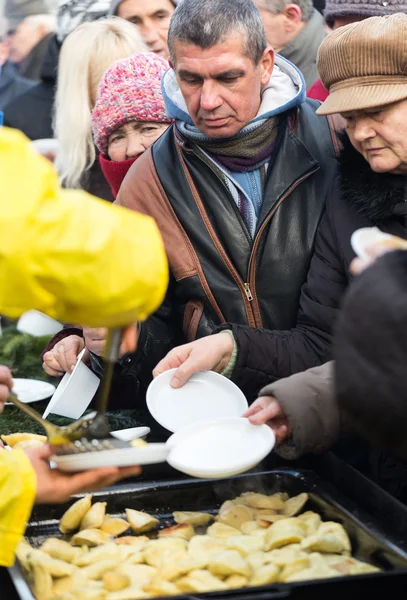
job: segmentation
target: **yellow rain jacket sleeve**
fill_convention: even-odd
[[[151,218],[97,199],[79,190],[61,190],[56,173],[49,161],[40,156],[21,133],[5,128],[0,128],[0,312],[14,319],[29,309],[37,309],[60,321],[80,323],[92,327],[106,327],[121,326],[146,319],[162,302],[168,282],[168,268],[163,244],[155,222]]]
[[[0,313],[16,318],[27,310],[34,308],[64,322],[74,322],[96,327],[122,326],[147,318],[162,302],[168,282],[168,268],[163,244],[155,222],[150,218],[91,197],[83,191],[60,190],[57,176],[51,164],[37,153],[21,133],[0,127]],[[0,451],[0,566],[13,564],[15,547],[23,534],[35,498],[36,476],[29,460],[21,450]]]
[[[23,451],[17,449],[12,451],[0,450],[0,566],[11,566],[14,562],[15,550],[24,533],[26,524],[28,520],[34,503],[36,487],[36,475],[28,458]]]

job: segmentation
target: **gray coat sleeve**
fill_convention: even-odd
[[[319,367],[313,368],[280,380],[267,386],[261,390],[260,396],[274,396],[280,404],[287,416],[292,429],[292,437],[275,449],[277,453],[285,459],[295,459],[306,453],[320,453],[326,450],[336,442],[340,432],[340,414],[334,391],[334,376],[333,361]]]

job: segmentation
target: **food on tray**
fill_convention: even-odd
[[[131,509],[126,509],[126,515],[131,528],[135,533],[140,533],[147,532],[151,530],[156,528],[159,524],[159,520],[144,512]]]
[[[27,433],[14,433],[7,435],[1,435],[1,439],[4,443],[12,448],[19,448],[23,449],[25,448],[32,447],[44,444],[47,440],[46,436],[42,435]]]
[[[195,532],[194,528],[189,524],[178,524],[171,527],[160,530],[158,534],[158,538],[174,537],[178,537],[184,539],[188,541],[192,538]]]
[[[174,519],[177,524],[190,524],[194,526],[202,526],[206,525],[215,518],[210,514],[206,513],[194,512],[174,512],[173,515]]]
[[[209,525],[204,534],[202,528],[212,520],[211,514],[195,512],[173,512],[175,524],[155,532],[160,520],[144,512],[126,508],[127,519],[106,515],[106,503],[97,502],[92,505],[92,497],[88,495],[74,503],[62,517],[59,528],[66,534],[65,539],[49,538],[36,550],[25,541],[20,542],[17,555],[37,600],[131,600],[188,593],[198,593],[305,580],[377,572],[378,568],[352,558],[350,540],[342,525],[331,521],[323,522],[320,515],[309,510],[300,514],[309,499],[306,493],[292,498],[283,493],[269,495],[247,492],[237,498],[226,502],[220,508],[215,523]],[[151,530],[150,535],[121,535],[131,529],[137,534]]]
[[[80,529],[100,528],[104,520],[106,512],[106,502],[97,502],[91,506],[84,516],[80,524]]]
[[[68,533],[79,529],[82,520],[91,507],[92,505],[92,495],[87,495],[76,502],[65,512],[60,521],[60,531],[63,533]]]
[[[125,520],[121,518],[114,518],[109,515],[105,515],[102,523],[100,529],[105,532],[112,536],[118,536],[130,529],[130,524]]]

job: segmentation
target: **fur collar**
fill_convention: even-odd
[[[376,225],[392,217],[398,204],[403,203],[407,200],[407,177],[395,175],[374,173],[367,162],[359,152],[354,149],[345,133],[341,139],[343,146],[339,159],[339,172],[341,176],[341,199],[351,205],[359,213]]]

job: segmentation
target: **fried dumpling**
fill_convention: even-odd
[[[86,584],[90,585],[86,580],[85,576],[79,568],[73,575],[65,577],[58,579],[54,582],[53,591],[53,595],[61,595],[65,593],[75,591],[73,590],[84,588]]]
[[[351,544],[348,536],[345,530],[339,523],[331,522],[323,522],[320,526],[315,534],[304,539],[301,544],[302,548],[307,551],[311,551],[342,554],[342,553],[351,553]]]
[[[216,519],[219,524],[223,524],[239,529],[244,522],[253,520],[256,514],[254,509],[250,508],[249,506],[232,503],[226,505],[226,502],[221,508]]]
[[[189,541],[193,536],[195,532],[193,526],[185,523],[186,524],[178,524],[171,527],[160,530],[158,534],[158,538],[177,537]]]
[[[321,579],[325,578],[329,578],[341,576],[341,574],[334,570],[327,567],[324,568],[320,567],[309,567],[311,568],[303,569],[291,574],[284,579],[284,582],[291,582],[300,581]]]
[[[122,556],[120,547],[110,542],[105,544],[97,546],[98,547],[91,548],[89,552],[83,553],[74,559],[74,564],[79,567],[83,567],[88,566],[97,562],[101,560],[111,559],[115,559],[120,560]]]
[[[59,528],[62,533],[68,533],[79,529],[79,527],[83,518],[90,508],[91,507],[92,495],[87,495],[82,498],[74,503],[64,514],[61,518]]]
[[[41,545],[40,550],[46,553],[53,558],[61,560],[66,562],[73,563],[75,559],[76,559],[83,555],[82,549],[73,546],[67,542],[63,540],[56,538],[49,538]]]
[[[178,524],[189,524],[193,526],[203,526],[207,524],[214,519],[213,515],[207,513],[182,511],[177,511],[173,513],[174,520]]]
[[[193,592],[199,592],[201,593],[210,591],[227,589],[226,584],[207,570],[197,570],[189,572],[188,575],[180,579],[175,583],[179,591],[184,593]]]
[[[265,549],[266,551],[281,547],[289,544],[301,542],[306,534],[306,527],[304,523],[295,518],[288,518],[274,523],[267,531],[265,537]]]
[[[272,563],[280,567],[284,567],[295,562],[300,559],[307,559],[308,555],[301,550],[300,544],[292,544],[281,548],[272,550],[266,553],[264,557],[266,563]]]
[[[254,552],[247,556],[246,559],[251,568],[252,572],[254,572],[260,568],[266,562],[265,559],[265,553],[260,551],[256,552]]]
[[[278,521],[285,520],[287,517],[283,515],[279,514],[273,514],[269,513],[267,514],[263,514],[258,517],[256,521],[259,526],[263,528],[265,528],[269,527],[274,523]]]
[[[224,582],[227,588],[230,589],[238,589],[247,586],[249,581],[247,577],[241,575],[235,574],[226,578]]]
[[[320,526],[322,521],[320,515],[312,511],[308,511],[298,516],[298,519],[302,521],[306,524],[307,532],[307,536],[310,536],[316,533]]]
[[[269,496],[262,494],[254,492],[245,492],[237,499],[243,499],[250,506],[257,509],[263,509],[282,510],[284,507],[284,501],[277,495],[273,495]]]
[[[143,533],[151,530],[155,528],[159,525],[159,520],[145,512],[139,511],[132,509],[126,509],[126,515],[131,528],[135,533]]]
[[[281,512],[284,516],[288,517],[292,517],[300,513],[300,512],[308,501],[309,497],[307,493],[302,493],[298,495],[289,499],[285,502]]]
[[[250,579],[250,586],[260,586],[269,584],[277,582],[279,577],[280,569],[275,565],[271,563],[262,566],[256,570]]]
[[[261,529],[260,525],[256,522],[258,521],[252,520],[254,521],[247,521],[245,522],[240,526],[240,530],[242,533],[247,535],[252,533],[257,530]]]
[[[214,538],[219,539],[226,539],[232,536],[237,536],[242,535],[241,531],[229,525],[222,523],[217,522],[208,527],[207,531],[207,535]]]
[[[151,540],[146,536],[124,536],[114,540],[114,543],[118,545],[124,545],[135,546],[140,550]]]
[[[3,442],[7,445],[13,448],[18,444],[25,442],[34,440],[43,444],[47,442],[47,437],[43,435],[34,434],[30,433],[20,432],[18,433],[14,433],[6,435],[2,435],[0,436]]]
[[[147,544],[143,550],[145,562],[149,565],[155,567],[160,567],[164,557],[182,553],[186,555],[186,548],[187,544],[184,539],[172,537],[172,538],[152,540]]]
[[[32,572],[34,592],[35,597],[40,600],[49,600],[53,593],[53,582],[52,577],[50,573],[45,565],[39,562],[32,565]]]
[[[100,524],[100,529],[106,533],[112,536],[118,536],[127,531],[130,527],[129,523],[125,520],[121,518],[113,518],[106,514],[101,525]]]
[[[86,513],[83,518],[80,524],[80,528],[81,530],[85,529],[100,528],[104,520],[106,512],[106,502],[97,502],[91,506],[91,507]]]
[[[117,570],[118,573],[125,575],[129,578],[131,582],[131,586],[138,586],[141,588],[144,584],[149,583],[152,579],[156,577],[157,569],[151,566],[147,565],[136,565],[122,564]]]
[[[207,535],[196,535],[190,540],[188,548],[188,553],[190,556],[203,557],[208,559],[215,554],[223,551],[227,548],[225,540],[221,540]]]
[[[108,592],[106,596],[106,600],[136,600],[153,597],[149,593],[144,591],[138,586],[132,586],[122,590],[113,592]]]
[[[83,568],[82,572],[85,576],[86,579],[97,580],[102,580],[104,573],[105,573],[114,569],[119,565],[119,561],[112,559],[104,559],[106,560],[101,560]]]
[[[100,545],[104,544],[109,541],[110,541],[111,537],[106,533],[98,529],[84,529],[74,535],[71,540],[71,544],[75,546],[81,546],[85,545],[91,547]]]
[[[23,568],[27,570],[30,568],[29,561],[29,556],[33,549],[33,548],[23,537],[18,544],[16,548],[15,554]]]
[[[154,596],[166,596],[175,595],[179,594],[179,590],[175,584],[169,581],[157,580],[153,580],[149,583],[144,585],[143,590],[150,593]]]
[[[64,577],[72,574],[76,569],[76,567],[69,563],[53,558],[46,553],[41,550],[34,549],[29,555],[28,559],[31,565],[40,564],[46,567],[47,571],[54,577]]]
[[[208,570],[215,576],[225,577],[230,575],[237,574],[249,577],[251,572],[250,566],[243,558],[239,552],[235,550],[226,550],[212,557],[208,566]]]
[[[104,587],[107,591],[111,592],[115,591],[119,591],[128,587],[131,585],[131,580],[129,576],[119,572],[115,570],[105,572],[102,578]]]
[[[310,561],[308,556],[303,558],[299,558],[283,567],[283,568],[280,572],[279,577],[279,581],[282,582],[290,581],[290,578],[295,574],[310,568]]]
[[[229,549],[236,550],[244,557],[258,551],[262,551],[264,547],[264,541],[259,537],[257,536],[243,535],[240,536],[232,536],[226,540],[228,550]]]

